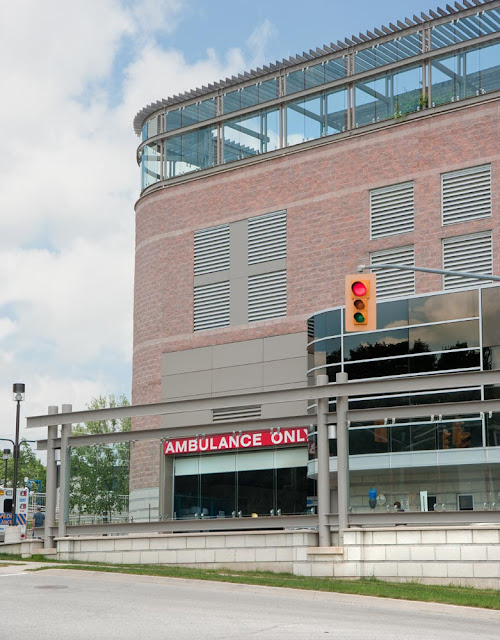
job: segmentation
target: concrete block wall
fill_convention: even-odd
[[[58,560],[77,560],[85,562],[93,561],[114,564],[161,564],[213,569],[222,567],[247,570],[262,570],[280,572],[292,572],[295,564],[307,562],[307,548],[317,545],[317,533],[306,531],[281,531],[277,532],[241,532],[179,534],[137,535],[109,537],[88,537],[57,539]]]
[[[500,525],[475,526],[462,527],[395,527],[383,529],[351,529],[344,533],[344,553],[342,562],[332,563],[319,574],[340,578],[364,578],[371,577],[394,582],[416,581],[428,584],[451,584],[481,588],[500,589]],[[305,571],[312,570],[306,575],[315,575],[312,563],[310,567],[303,567]]]

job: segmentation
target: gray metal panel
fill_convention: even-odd
[[[229,281],[229,270],[222,270],[216,272],[203,274],[194,276],[194,285],[195,287],[222,282]]]
[[[289,416],[303,415],[306,409],[306,405],[302,400],[297,402],[291,402],[271,404],[266,404],[262,406],[262,419],[280,419]],[[306,419],[302,420],[301,426],[306,426],[315,421],[316,416],[310,416]]]
[[[214,369],[212,375],[212,388],[214,392],[228,392],[253,388],[262,388],[263,378],[262,363],[242,365],[231,367]]]
[[[305,379],[307,370],[307,356],[302,356],[295,358],[291,358],[263,363],[263,383],[266,388],[269,385],[276,385],[296,382],[298,384],[303,383]]]
[[[247,220],[242,220],[231,223],[230,228],[230,237],[231,247],[230,266],[231,278],[237,278],[249,275],[248,274],[248,229]]]
[[[302,356],[306,353],[307,340],[307,336],[306,332],[264,338],[264,361],[271,361]],[[304,374],[303,379],[306,379]]]
[[[212,368],[212,347],[201,347],[187,350],[165,353],[162,356],[162,376],[201,371],[208,370]]]
[[[166,400],[171,399],[175,399],[186,398],[196,396],[209,395],[211,392],[211,377],[209,371],[199,371],[162,377],[162,395]]]
[[[235,326],[248,323],[248,309],[247,305],[248,291],[248,277],[244,276],[239,278],[231,278],[230,283],[230,325]]]
[[[240,342],[214,346],[212,354],[212,363],[213,369],[243,365],[262,362],[263,358],[263,339],[254,339]]]
[[[275,272],[276,271],[286,270],[286,258],[276,260],[268,261],[251,265],[248,266],[248,275],[258,275]]]

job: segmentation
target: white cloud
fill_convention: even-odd
[[[22,415],[45,413],[48,405],[69,402],[79,409],[98,394],[122,393],[130,375],[132,344],[132,305],[134,245],[134,203],[139,193],[139,172],[134,159],[138,140],[131,129],[134,114],[148,103],[237,73],[256,62],[273,31],[266,21],[250,35],[251,61],[238,49],[229,49],[221,58],[210,48],[190,63],[182,52],[169,47],[168,34],[178,27],[189,4],[176,0],[87,0],[83,2],[27,0],[0,4],[0,74],[4,90],[0,104],[0,117],[4,125],[0,163],[0,190],[3,199],[0,220],[0,405],[1,435],[13,434],[12,382],[23,381],[28,386]]]

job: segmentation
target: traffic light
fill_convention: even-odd
[[[445,428],[444,428],[442,432],[442,448],[445,449],[449,449],[450,445],[451,431]]]
[[[376,274],[352,274],[346,276],[345,293],[345,328],[347,332],[352,331],[376,331]]]

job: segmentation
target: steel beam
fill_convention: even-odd
[[[164,427],[156,429],[137,430],[125,432],[118,432],[77,436],[69,437],[69,447],[77,447],[101,444],[151,440],[158,440],[162,439],[203,435],[210,435],[226,433],[233,431],[242,432],[257,430],[263,430],[267,428],[290,427],[301,427],[316,423],[316,415],[305,415],[271,419],[263,418],[256,420],[245,420],[195,425]],[[37,450],[47,450],[47,440],[37,440]],[[55,439],[55,448],[59,448],[61,444],[61,439]]]
[[[304,400],[314,402],[318,399],[345,396],[349,397],[371,395],[381,395],[389,393],[449,389],[496,384],[500,384],[500,371],[476,371],[472,372],[418,376],[406,378],[390,378],[353,381],[342,384],[332,384],[314,387],[297,387],[275,391],[268,391],[186,400],[179,400],[157,403],[93,410],[78,411],[59,415],[63,423],[72,423],[133,417],[171,414],[257,404],[280,403]],[[53,419],[50,415],[27,417],[27,428],[37,428],[49,425]]]
[[[331,509],[329,459],[329,446],[327,417],[328,411],[328,398],[320,398],[317,402],[317,452],[318,466],[317,489],[317,499],[318,503],[317,508],[318,515],[319,547],[327,547],[331,546],[331,534],[327,519],[327,516]],[[317,384],[321,386],[328,383],[328,376],[324,375],[319,375],[316,380]]]
[[[56,439],[58,429],[57,425],[50,424],[48,427],[46,481],[45,527],[44,544],[44,548],[52,548],[54,543],[53,530],[55,526],[56,498],[56,468],[54,439]],[[53,423],[54,415],[58,413],[58,406],[48,406],[48,413]]]
[[[119,523],[84,525],[72,525],[67,527],[67,536],[77,536],[111,534],[160,533],[169,533],[225,531],[264,530],[294,529],[299,528],[316,530],[319,518],[315,515],[297,515],[295,516],[277,516],[229,518],[174,520],[147,522]]]
[[[69,515],[69,503],[70,461],[70,453],[69,440],[72,428],[72,424],[61,424],[60,469],[59,513],[58,536],[62,537],[66,535],[66,526]],[[68,404],[62,404],[62,413],[69,413],[72,409],[72,405]]]
[[[336,414],[337,420],[337,476],[338,498],[338,511],[339,545],[343,547],[344,532],[349,526],[349,505],[350,501],[349,462],[349,440],[347,414],[348,404],[349,400],[347,396],[339,396],[337,399],[337,410]],[[348,378],[348,374],[344,372],[336,373],[336,380],[339,385],[345,386]]]

